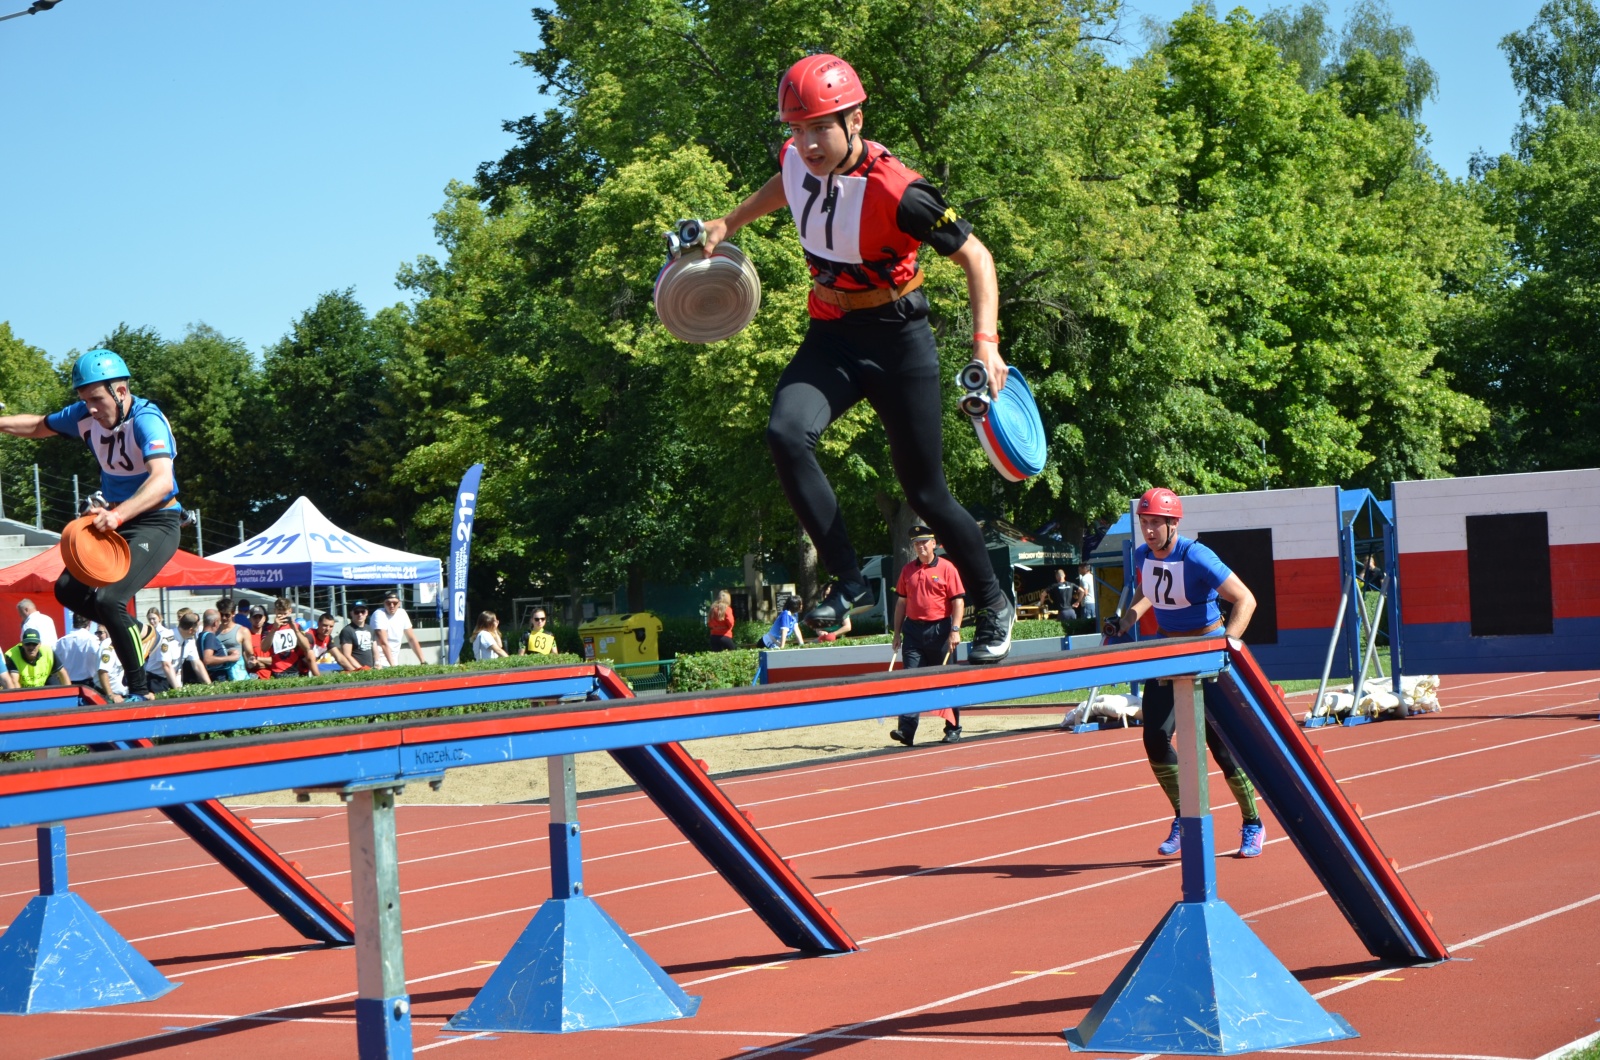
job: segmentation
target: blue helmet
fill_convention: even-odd
[[[130,378],[131,374],[123,358],[109,349],[93,349],[83,354],[74,362],[71,372],[71,385],[74,390],[97,383],[107,383]]]

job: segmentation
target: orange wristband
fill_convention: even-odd
[[[997,334],[992,334],[976,332],[973,335],[973,342],[989,342],[998,345],[999,340]]]
[[[114,509],[107,509],[106,514],[110,523],[110,529],[114,530],[119,529],[123,522],[123,519],[119,512]]]

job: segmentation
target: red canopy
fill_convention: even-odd
[[[235,585],[235,569],[230,565],[205,559],[180,549],[149,584],[149,588],[195,587],[222,587]],[[64,568],[59,545],[55,545],[47,551],[29,559],[0,569],[0,594],[41,594],[50,595]]]

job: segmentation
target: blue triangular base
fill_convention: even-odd
[[[0,1014],[20,1015],[102,1007],[151,1000],[170,992],[176,985],[165,978],[79,896],[71,891],[33,897],[0,938]]]
[[[1224,901],[1178,902],[1076,1028],[1064,1032],[1072,1050],[1164,1054],[1223,1055],[1352,1038],[1358,1035],[1341,1016],[1326,1013]]]
[[[557,1033],[632,1025],[689,1017],[697,1011],[701,999],[687,995],[599,906],[585,896],[546,901],[468,1008],[446,1023],[451,1030]]]

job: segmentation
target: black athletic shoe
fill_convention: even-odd
[[[814,628],[835,628],[841,625],[851,609],[872,603],[872,593],[869,587],[864,586],[852,593],[841,583],[835,583],[828,591],[824,598],[801,616],[801,621]]]
[[[908,747],[912,746],[912,737],[907,735],[898,729],[894,729],[889,733],[889,737],[894,741]]]
[[[1009,653],[1011,646],[1011,636],[1015,618],[1015,609],[1008,603],[1003,603],[997,609],[981,609],[976,612],[976,626],[968,658],[970,664],[991,664],[1003,661]]]
[[[943,742],[947,744],[959,742],[961,738],[962,731],[959,726],[946,726],[944,730]]]

